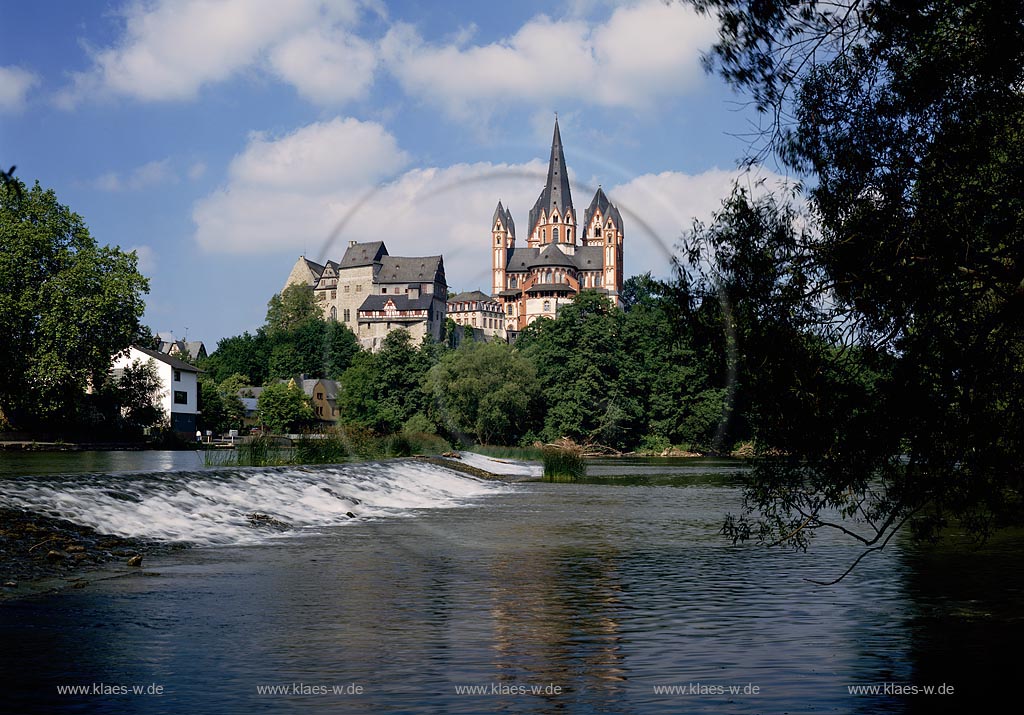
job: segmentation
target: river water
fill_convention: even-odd
[[[1020,539],[1003,539],[980,551],[920,549],[901,542],[865,560],[849,578],[828,588],[804,580],[834,578],[860,553],[841,539],[820,537],[808,553],[732,544],[717,534],[724,515],[742,508],[736,463],[687,460],[602,461],[590,464],[588,483],[486,482],[413,461],[317,468],[203,470],[185,454],[143,453],[137,465],[125,461],[88,476],[72,475],[71,465],[43,457],[30,477],[28,464],[7,461],[0,482],[0,504],[40,510],[123,535],[192,542],[196,547],[148,561],[143,569],[56,594],[0,602],[0,711],[118,713],[364,712],[369,713],[882,713],[985,712],[1000,694],[1015,694],[1024,592]],[[296,527],[281,533],[250,528],[245,514],[264,512]],[[851,695],[850,687],[878,687],[879,695]]]

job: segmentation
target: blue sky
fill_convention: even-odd
[[[667,275],[669,251],[694,218],[706,219],[729,189],[754,116],[717,77],[705,75],[698,60],[714,39],[714,25],[683,6],[648,0],[629,2],[387,2],[351,0],[150,0],[146,2],[2,1],[0,10],[0,164],[16,164],[19,178],[55,189],[61,201],[83,216],[98,241],[138,251],[143,272],[152,279],[144,322],[155,330],[206,341],[211,350],[219,338],[257,328],[297,257],[340,259],[348,240],[384,240],[393,255],[444,255],[448,281],[453,290],[486,289],[490,281],[489,221],[498,198],[510,207],[525,240],[526,216],[543,183],[555,111],[558,115],[577,213],[581,216],[599,183],[624,213],[626,272]]]

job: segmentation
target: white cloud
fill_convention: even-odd
[[[436,104],[457,116],[498,111],[510,100],[543,103],[566,101],[613,107],[630,107],[647,104],[661,97],[681,94],[697,83],[702,75],[699,61],[700,51],[708,47],[715,37],[715,25],[686,6],[649,1],[617,8],[604,24],[591,24],[581,19],[553,20],[543,15],[530,20],[513,35],[494,44],[469,46],[428,44],[413,27],[401,23],[394,25],[381,43],[382,55],[406,92]]]
[[[511,208],[522,244],[528,232],[527,216],[546,175],[546,161],[539,159],[519,165],[483,163],[411,169],[388,181],[408,160],[393,138],[377,124],[339,119],[310,125],[277,140],[254,134],[247,148],[232,161],[227,184],[194,205],[195,239],[206,252],[244,254],[303,252],[312,258],[340,259],[349,240],[384,240],[394,255],[443,254],[449,282],[455,289],[488,288],[490,279],[489,222],[498,199]],[[738,172],[714,169],[695,175],[672,172],[643,175],[605,190],[622,213],[626,228],[626,270],[628,275],[650,271],[666,277],[677,240],[696,218],[707,220],[729,193]],[[580,219],[596,188],[572,176],[574,200]]]
[[[377,123],[337,118],[326,122],[312,124],[277,139],[255,132],[244,151],[231,161],[228,184],[196,204],[192,215],[197,225],[196,240],[209,251],[248,252],[271,251],[322,240],[359,194],[396,173],[409,160],[393,137]]]
[[[316,104],[335,104],[364,96],[369,88],[377,64],[376,49],[363,39],[337,28],[330,30],[316,28],[289,38],[273,49],[270,55],[271,66],[280,77],[294,86],[301,96]]]
[[[158,0],[154,3],[132,3],[125,12],[125,32],[116,45],[94,52],[92,68],[73,76],[73,83],[56,96],[58,107],[72,108],[85,99],[109,94],[130,97],[143,101],[193,100],[203,86],[225,80],[246,68],[258,64],[277,48],[284,55],[283,67],[273,61],[276,71],[290,81],[295,80],[295,72],[305,68],[300,58],[294,59],[295,51],[280,50],[314,27],[328,27],[355,22],[358,15],[358,0]],[[343,43],[341,49],[333,54],[321,46],[320,53],[335,62],[350,46]],[[353,73],[366,70],[363,64],[346,68]],[[352,84],[356,79],[348,78],[345,83]]]
[[[141,190],[153,186],[178,182],[178,176],[171,167],[170,159],[164,159],[149,162],[133,169],[125,174],[112,171],[104,173],[91,182],[94,187],[103,191],[113,192]]]
[[[190,165],[187,171],[187,175],[189,179],[194,181],[200,179],[205,175],[207,168],[206,162],[197,161]]]
[[[31,89],[40,83],[39,77],[33,73],[20,67],[14,66],[0,66],[0,111],[18,111],[24,107],[27,95]]]

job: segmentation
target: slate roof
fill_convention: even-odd
[[[381,241],[358,243],[349,246],[341,260],[336,266],[340,269],[351,268],[371,265],[380,262],[381,258],[388,255],[386,245]]]
[[[443,264],[441,256],[409,257],[384,256],[380,261],[381,266],[375,278],[377,283],[412,283],[433,282],[443,278]]]
[[[448,299],[448,303],[482,301],[492,302],[493,300],[490,296],[478,290],[473,291],[468,291],[460,293]]]
[[[591,203],[585,212],[583,226],[586,232],[590,230],[593,216],[599,210],[605,223],[610,216],[619,230],[624,232],[622,219],[618,209],[612,204],[603,191],[600,185]]]
[[[513,238],[515,235],[515,224],[510,210],[502,206],[500,199],[492,217],[492,228],[500,219],[504,227]]]
[[[541,249],[529,264],[529,267],[543,267],[552,266],[575,267],[576,265],[572,256],[569,256],[553,244],[549,244],[545,248]]]
[[[198,373],[202,371],[186,362],[175,357],[153,350],[136,345],[131,346],[141,352],[154,359],[167,364],[173,368],[183,371]]]
[[[325,266],[318,263],[310,260],[304,256],[301,257],[305,262],[307,266],[318,279],[323,272]]]
[[[535,284],[526,290],[527,294],[547,291],[560,292],[570,292],[574,291],[573,287],[566,283],[551,283],[547,284]]]
[[[538,248],[519,248],[509,249],[506,264],[506,271],[513,272],[526,272],[540,250]]]
[[[520,248],[509,249],[506,261],[506,271],[514,273],[521,272],[527,272],[530,268],[545,266],[569,266],[585,271],[599,270],[603,268],[603,246],[576,246],[573,256],[569,256],[564,253],[552,243],[542,249]]]
[[[604,255],[602,246],[578,246],[575,251],[574,262],[576,266],[582,270],[598,270],[603,268],[603,261]]]
[[[409,296],[400,294],[396,295],[387,294],[379,295],[368,295],[359,308],[359,311],[369,311],[384,310],[386,304],[389,300],[394,303],[396,310],[426,310],[431,306],[434,296],[429,294],[422,295],[418,298],[414,299],[409,298]]]

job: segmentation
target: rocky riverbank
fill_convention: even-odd
[[[100,571],[129,571],[141,568],[149,556],[184,547],[180,545],[171,546],[150,541],[99,533],[93,529],[61,519],[16,509],[0,508],[0,600],[70,587],[82,587],[88,583],[87,574]]]

